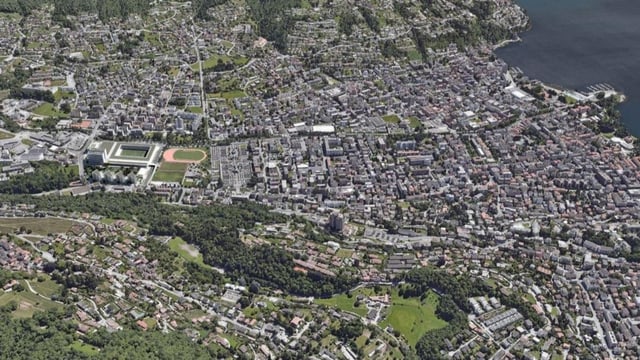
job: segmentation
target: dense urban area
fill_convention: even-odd
[[[394,359],[637,359],[640,355],[640,146],[621,124],[616,106],[625,97],[606,84],[594,84],[583,92],[553,87],[530,78],[493,55],[495,48],[514,41],[530,26],[526,14],[510,0],[382,0],[360,1],[300,0],[197,0],[189,1],[105,0],[8,0],[0,3],[0,350],[1,359]]]

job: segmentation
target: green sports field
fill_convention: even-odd
[[[188,165],[187,163],[177,163],[163,162],[158,169],[153,177],[152,181],[163,182],[176,182],[180,183],[183,179]]]
[[[195,162],[203,160],[206,158],[206,154],[204,151],[196,149],[179,149],[181,150],[177,150],[174,154],[174,159],[183,161],[184,160],[195,161]]]

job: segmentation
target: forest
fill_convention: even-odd
[[[26,88],[12,88],[10,91],[10,97],[17,99],[31,99],[53,103],[55,102],[55,98],[52,92],[47,90],[32,89]]]
[[[66,16],[71,15],[75,16],[81,13],[87,13],[96,14],[103,22],[114,18],[125,19],[131,15],[138,14],[143,15],[147,13],[150,6],[150,0],[47,0],[43,1],[33,0],[4,0],[0,2],[0,12],[13,13],[18,13],[24,16],[28,15],[34,10],[46,3],[50,3],[54,6],[53,19],[70,27],[73,26],[66,21]],[[191,5],[195,18],[208,19],[207,11],[211,6],[220,5],[228,0],[192,0]]]
[[[84,12],[97,14],[100,19],[104,21],[114,18],[126,19],[129,15],[138,14],[145,14],[149,8],[149,0],[53,0],[54,9],[53,16],[54,20],[63,19],[68,15],[77,15]]]
[[[246,0],[251,14],[258,26],[258,31],[261,36],[271,41],[278,50],[286,53],[287,47],[287,39],[288,31],[294,26],[295,22],[289,11],[290,9],[300,7],[302,1],[298,0]]]
[[[18,13],[22,15],[27,15],[34,9],[38,8],[41,4],[41,2],[37,0],[4,0],[0,2],[0,12],[7,13]]]
[[[0,194],[35,194],[49,191],[62,189],[68,186],[70,182],[78,179],[77,167],[65,167],[56,162],[44,161],[31,163],[34,169],[34,173],[16,175],[6,181],[0,182]]]
[[[294,271],[293,255],[277,247],[265,245],[250,247],[240,241],[240,229],[252,229],[256,223],[266,224],[283,223],[292,219],[270,211],[268,207],[256,203],[242,202],[232,205],[215,204],[191,208],[184,208],[161,203],[158,198],[149,195],[132,193],[122,194],[93,193],[83,197],[57,196],[32,197],[26,196],[0,196],[2,203],[25,203],[35,205],[35,210],[55,213],[60,211],[98,214],[109,218],[134,220],[149,228],[149,234],[157,235],[181,236],[185,241],[199,246],[204,262],[212,266],[225,269],[227,275],[235,280],[243,279],[248,283],[255,281],[262,286],[274,287],[292,294],[307,296],[326,296],[345,291],[355,285],[356,280],[345,274],[339,274],[334,278],[325,277],[311,274],[307,275]]]
[[[444,48],[453,43],[457,45],[461,48],[483,42],[494,44],[512,37],[514,30],[509,29],[498,25],[492,18],[495,5],[491,2],[487,1],[474,1],[464,5],[467,10],[475,15],[475,20],[471,21],[464,21],[456,19],[450,20],[448,25],[452,28],[452,31],[433,37],[416,28],[412,28],[412,36],[418,50],[422,55],[423,59],[428,59],[427,48],[439,49]],[[439,13],[431,4],[432,0],[423,0],[423,9],[427,9],[437,17],[446,18],[446,14]],[[394,8],[404,16],[411,16],[410,12],[399,3],[395,3]],[[525,29],[515,29],[516,31]]]

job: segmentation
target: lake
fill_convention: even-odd
[[[640,1],[636,0],[518,0],[517,3],[526,10],[531,19],[533,29],[520,35],[523,41],[496,50],[496,54],[511,66],[518,67],[530,78],[572,89],[583,90],[588,86],[599,83],[608,83],[624,93],[628,100],[620,106],[624,124],[632,134],[640,137]]]

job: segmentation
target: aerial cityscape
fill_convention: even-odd
[[[631,122],[637,100],[634,89],[620,88],[615,76],[594,82],[536,79],[525,68],[542,69],[522,53],[529,51],[540,12],[510,0],[382,0],[360,1],[306,0],[4,0],[0,10],[0,359],[392,359],[640,359],[640,143]]]

